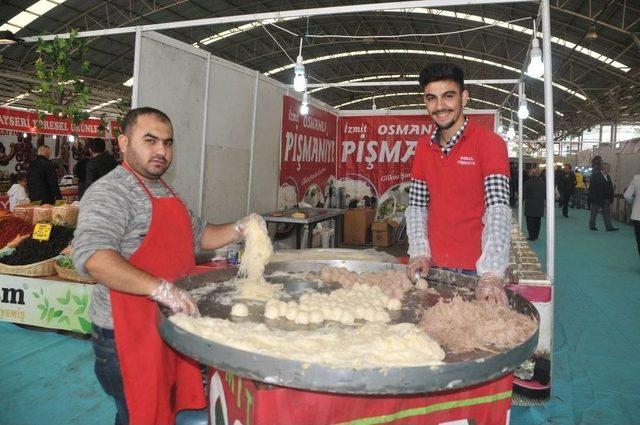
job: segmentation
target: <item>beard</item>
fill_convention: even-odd
[[[443,123],[438,121],[437,114],[443,112],[449,113],[453,113],[456,112],[452,109],[449,109],[445,110],[439,110],[435,111],[431,114],[436,125],[440,130],[447,130],[454,126],[460,116],[460,114],[456,115],[453,116],[450,121],[445,122]]]
[[[156,180],[161,178],[170,166],[170,161],[163,157],[156,156],[144,161],[134,150],[129,150],[125,156],[125,159],[130,166],[140,175],[150,180]],[[165,164],[160,164],[152,161],[163,161]]]

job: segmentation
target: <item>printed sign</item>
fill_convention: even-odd
[[[98,119],[88,119],[77,124],[74,123],[70,120],[64,120],[52,115],[46,115],[42,127],[37,127],[38,115],[36,112],[16,109],[4,107],[0,107],[0,129],[12,130],[20,132],[44,134],[57,135],[64,135],[73,134],[82,137],[104,137],[109,135],[100,134],[99,129],[101,121]]]
[[[3,275],[0,284],[0,320],[15,323],[26,324],[48,328],[67,330],[82,333],[91,333],[91,323],[88,317],[88,306],[93,285],[56,281],[15,276]]]
[[[310,105],[308,115],[303,115],[299,112],[301,103],[295,98],[284,96],[280,167],[280,186],[278,198],[278,209],[292,208],[302,200],[313,207],[327,207],[329,194],[328,182],[336,177],[336,154],[337,150],[336,135],[336,125],[337,117],[331,113],[321,110]]]

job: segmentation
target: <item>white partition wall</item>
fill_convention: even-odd
[[[283,96],[287,90],[266,77],[260,75],[257,94],[256,115],[254,134],[253,166],[249,204],[249,211],[264,212],[276,209],[279,183],[279,164],[283,101]]]
[[[139,69],[134,87],[136,94],[137,107],[150,106],[162,110],[171,118],[174,129],[174,152],[173,163],[165,175],[165,180],[176,189],[191,210],[198,212],[200,205],[199,189],[201,180],[200,170],[203,133],[205,122],[203,112],[205,107],[208,59],[209,54],[192,46],[155,32],[142,33],[139,50],[137,50]]]
[[[281,84],[256,72],[216,57],[192,46],[154,32],[145,32],[140,35],[136,53],[135,106],[151,106],[166,112],[173,121],[175,138],[173,163],[166,175],[166,181],[176,188],[191,209],[213,224],[234,221],[252,211],[263,212],[276,209],[279,173],[278,162],[279,157],[282,98],[286,90]]]

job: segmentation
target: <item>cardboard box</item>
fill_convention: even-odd
[[[371,225],[374,219],[375,211],[370,208],[358,208],[354,209],[346,210],[344,217],[343,234],[343,241],[345,244],[356,245],[363,245],[368,244],[371,240]]]
[[[396,228],[390,222],[386,221],[381,221],[372,223],[372,245],[380,247],[387,247],[393,245],[395,242],[395,234]]]

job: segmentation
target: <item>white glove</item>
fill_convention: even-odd
[[[264,219],[260,214],[253,213],[241,219],[236,222],[234,226],[234,230],[236,234],[236,240],[242,239],[246,237],[246,230],[249,223],[251,219],[258,221],[266,230],[266,223]]]
[[[476,290],[476,299],[480,301],[485,301],[492,302],[499,305],[507,305],[507,298],[504,286],[504,282],[502,278],[494,274],[486,273],[479,278],[478,284]]]
[[[410,280],[415,280],[416,274],[420,277],[426,277],[431,266],[431,259],[425,256],[417,256],[415,257],[411,257],[409,263],[407,267],[407,273]]]
[[[162,280],[150,295],[150,298],[161,304],[170,308],[173,313],[183,313],[189,316],[198,317],[200,316],[197,305],[193,299],[183,290],[177,287],[172,283],[165,280]]]

